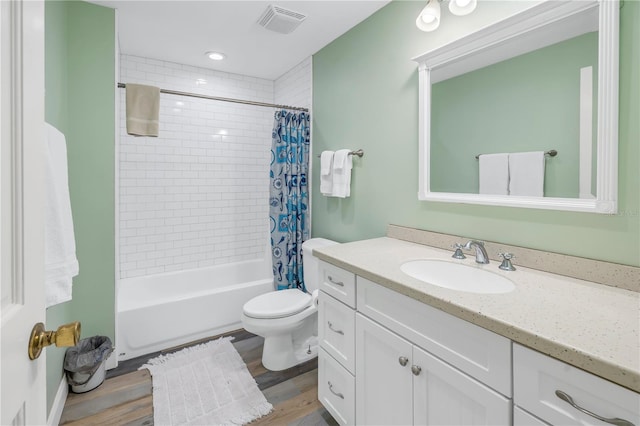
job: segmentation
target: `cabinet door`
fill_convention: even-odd
[[[510,400],[446,363],[431,355],[414,345],[413,354],[414,412],[414,424],[425,425],[506,425],[511,424],[511,417]]]
[[[412,345],[389,330],[356,313],[356,425],[408,425],[413,423],[412,375],[411,370]]]

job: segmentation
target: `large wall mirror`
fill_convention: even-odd
[[[414,58],[419,64],[420,116],[420,171],[419,196],[421,200],[591,212],[611,214],[617,212],[618,70],[619,5],[617,0],[582,0],[578,1],[546,1],[455,41]],[[505,191],[492,189],[497,173],[499,187],[506,178]],[[539,191],[527,192],[530,185],[541,187]]]

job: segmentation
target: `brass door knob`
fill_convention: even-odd
[[[43,323],[37,323],[32,330],[29,342],[28,353],[31,360],[37,359],[41,353],[42,348],[54,344],[58,347],[66,347],[75,346],[78,342],[80,338],[81,328],[81,323],[77,321],[71,323],[62,325],[55,331],[46,331]]]

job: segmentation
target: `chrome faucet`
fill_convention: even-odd
[[[480,241],[470,240],[465,244],[462,248],[466,250],[471,250],[471,248],[475,248],[476,252],[476,263],[483,264],[489,264],[489,258],[487,253],[484,247],[484,243]]]

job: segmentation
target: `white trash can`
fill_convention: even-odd
[[[105,361],[113,350],[111,340],[105,336],[94,336],[86,339],[81,339],[76,346],[67,349],[64,361],[64,367],[67,377],[68,382],[71,386],[71,391],[75,393],[83,393],[94,389],[104,382],[106,369]]]

